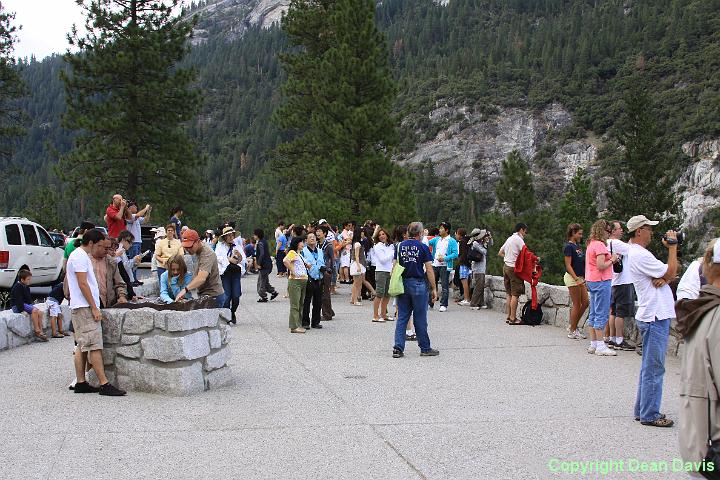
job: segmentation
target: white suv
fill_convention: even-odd
[[[54,283],[61,278],[64,256],[64,251],[60,242],[54,242],[42,226],[25,218],[17,217],[0,217],[0,288],[8,289],[12,287],[20,269],[28,269],[33,274],[30,285],[44,285]]]

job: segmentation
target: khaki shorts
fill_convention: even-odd
[[[389,297],[389,284],[391,276],[391,272],[377,271],[375,272],[376,292],[377,297],[382,298]]]
[[[584,285],[584,282],[579,283],[575,281],[572,276],[568,273],[565,273],[563,278],[565,286],[568,287],[573,287],[575,286]],[[583,277],[578,277],[579,279]]]
[[[86,352],[103,349],[102,327],[100,322],[96,322],[93,317],[91,309],[87,307],[72,310],[72,322],[74,330],[75,341],[82,352]]]
[[[506,293],[511,296],[515,296],[519,297],[525,293],[525,288],[524,281],[517,276],[515,272],[513,267],[510,267],[504,264],[503,269],[504,284]]]

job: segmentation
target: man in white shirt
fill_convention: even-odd
[[[633,317],[635,308],[635,294],[630,271],[630,263],[628,256],[630,245],[620,240],[623,233],[623,227],[619,221],[612,221],[610,237],[607,241],[610,252],[617,254],[619,259],[617,263],[622,266],[622,271],[618,273],[613,272],[610,315],[606,333],[608,346],[613,349],[631,351],[636,349],[624,339],[624,319]]]
[[[665,370],[664,366],[671,320],[675,317],[674,298],[668,283],[677,274],[677,237],[674,231],[667,231],[663,244],[668,250],[668,261],[667,265],[658,260],[647,248],[652,239],[653,227],[660,222],[647,219],[643,214],[631,218],[626,225],[633,239],[629,249],[630,273],[638,299],[638,308],[635,316],[637,327],[642,337],[643,348],[640,375],[634,413],[636,419],[646,426],[671,427],[674,422],[660,413],[663,379]]]
[[[90,256],[94,248],[104,248],[105,235],[99,230],[92,229],[84,233],[80,246],[73,251],[67,262],[67,277],[69,293],[69,299],[75,338],[77,345],[74,355],[74,361],[77,382],[74,387],[74,393],[97,393],[109,396],[121,396],[127,393],[109,383],[105,374],[102,355],[103,343],[101,322],[102,316],[100,309],[100,292]],[[101,386],[97,389],[88,384],[85,377],[85,370],[86,362],[90,364],[95,371]]]
[[[702,271],[703,261],[702,257],[692,262],[682,276],[677,288],[676,295],[678,301],[682,299],[694,300],[699,297],[701,287],[707,283],[707,281]]]
[[[503,273],[505,289],[507,297],[507,323],[520,323],[516,316],[519,297],[525,293],[525,288],[524,281],[518,277],[514,270],[516,261],[525,244],[524,239],[528,229],[527,225],[523,223],[518,223],[515,228],[515,233],[508,238],[499,250],[498,255],[504,259]]]

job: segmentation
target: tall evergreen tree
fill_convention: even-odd
[[[371,0],[293,0],[282,24],[296,50],[282,58],[288,77],[283,87],[285,102],[274,115],[280,125],[295,137],[280,147],[277,163],[287,182],[300,191],[321,192],[325,203],[332,203],[348,214],[370,216],[377,213],[382,200],[387,202],[388,190],[401,192],[396,183],[403,181],[390,161],[388,150],[395,142],[396,122],[391,113],[396,91],[389,67],[389,52],[383,35],[375,26],[375,2]],[[406,198],[401,204],[409,211],[414,210],[412,201]]]
[[[579,223],[588,231],[592,223],[597,219],[598,213],[592,190],[591,182],[583,169],[579,169],[573,177],[565,193],[559,203],[558,211],[558,215],[560,231],[564,231],[564,227],[571,223]]]
[[[66,89],[67,111],[63,118],[65,127],[78,131],[74,141],[74,148],[60,159],[58,173],[81,192],[121,191],[131,198],[141,197],[164,202],[173,202],[187,198],[193,190],[197,157],[184,125],[199,109],[200,93],[192,88],[195,71],[177,66],[186,54],[193,24],[172,15],[181,0],[83,0],[82,4],[86,15],[86,37],[81,37],[75,27],[68,37],[71,44],[80,50],[75,54],[68,53],[64,57],[71,67],[70,74],[61,73]]]
[[[536,206],[535,192],[527,162],[518,150],[513,150],[501,164],[501,178],[496,187],[496,194],[499,201],[506,204],[513,216],[517,216],[532,209]]]
[[[650,95],[640,82],[636,82],[634,86],[627,91],[624,98],[624,113],[617,136],[624,149],[621,161],[612,163],[613,181],[612,189],[608,192],[609,210],[614,217],[626,220],[632,216],[641,214],[653,219],[661,219],[662,223],[656,230],[662,231],[675,225],[677,221],[678,203],[673,189],[677,176],[675,165],[667,151],[657,127],[656,115]],[[660,247],[658,239],[650,247],[657,253],[664,251]]]
[[[5,161],[12,153],[12,140],[23,132],[22,123],[22,111],[18,108],[16,100],[24,94],[25,89],[16,67],[16,62],[12,54],[16,38],[17,26],[13,24],[15,14],[6,11],[0,2],[0,160]]]

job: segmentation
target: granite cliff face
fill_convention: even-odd
[[[704,215],[710,210],[720,207],[720,139],[713,139],[704,141],[688,142],[682,145],[683,152],[694,160],[678,181],[678,185],[682,201],[682,210],[685,226],[692,228],[701,227]]]
[[[554,103],[539,111],[517,108],[495,108],[495,114],[480,113],[467,106],[455,107],[440,104],[428,114],[431,124],[443,126],[434,139],[422,143],[413,151],[395,158],[399,163],[410,166],[431,162],[437,175],[455,177],[462,180],[466,188],[473,190],[494,190],[494,186],[500,176],[501,163],[512,150],[517,150],[527,159],[538,183],[550,186],[554,189],[563,189],[579,168],[594,172],[598,148],[598,139],[576,139],[560,142],[553,139],[554,135],[572,125],[572,116],[562,105]],[[553,153],[549,158],[539,158],[540,149],[547,144]]]

